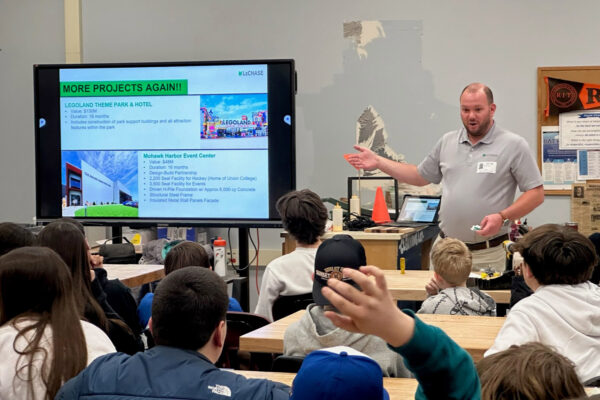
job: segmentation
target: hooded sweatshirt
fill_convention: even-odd
[[[554,348],[558,352],[572,361],[575,365],[577,373],[582,382],[600,375],[600,287],[588,281],[577,285],[560,285],[556,284],[539,287],[532,295],[522,300],[512,308],[492,347],[484,355],[488,356],[508,348],[512,345],[518,345],[533,341],[540,342]]]
[[[437,294],[426,299],[417,313],[420,314],[436,314],[459,315],[496,316],[496,304],[493,298],[476,288],[458,287],[451,287],[442,290]]]
[[[312,304],[307,307],[306,312],[299,321],[289,325],[284,334],[284,354],[290,356],[305,356],[314,350],[342,345],[353,348],[370,356],[379,364],[382,369],[383,376],[390,377],[413,377],[405,366],[403,358],[389,348],[384,340],[375,336],[349,332],[335,326],[324,314],[323,307]]]

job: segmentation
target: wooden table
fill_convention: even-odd
[[[399,254],[402,254],[415,247],[421,244],[420,265],[421,269],[429,270],[429,253],[433,240],[439,231],[436,225],[431,227],[409,228],[401,228],[404,233],[369,233],[358,231],[326,232],[321,239],[327,239],[337,234],[346,234],[350,235],[361,243],[365,249],[366,258],[369,264],[378,266],[379,268],[389,270],[396,270],[398,267],[398,260]],[[287,254],[291,252],[295,249],[295,240],[286,232],[282,232],[281,237],[285,239],[282,245],[282,253]],[[420,263],[417,259],[416,263]]]
[[[147,283],[159,280],[165,277],[164,269],[163,265],[145,264],[104,264],[103,266],[107,271],[108,279],[119,279],[127,286],[132,288]],[[247,277],[241,277],[231,271],[228,271],[228,275],[222,278],[228,284],[232,283],[237,280],[247,280]]]
[[[485,351],[491,347],[501,327],[505,321],[505,317],[487,317],[429,314],[419,314],[419,318],[424,322],[440,328],[460,346],[470,353],[474,360],[478,361],[482,358]],[[305,312],[304,309],[284,318],[244,335],[239,338],[240,350],[255,352],[283,353],[283,344],[284,332],[291,323],[298,321]]]
[[[104,264],[103,267],[107,271],[108,279],[118,279],[130,288],[135,287],[164,278],[165,274],[163,265],[145,264]]]
[[[391,400],[410,399],[414,398],[418,383],[416,379],[402,378],[391,378],[383,377],[383,384],[389,395]],[[230,371],[252,379],[268,379],[274,381],[283,383],[291,386],[296,374],[292,373],[273,372],[253,371],[247,371],[234,370]]]
[[[406,270],[404,274],[397,270],[383,270],[387,282],[388,288],[395,300],[401,300],[422,301],[427,298],[427,294],[425,290],[425,286],[433,276],[433,271],[411,270]],[[484,290],[484,292],[491,296],[498,304],[510,304],[510,290]]]

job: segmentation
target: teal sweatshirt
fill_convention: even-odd
[[[480,382],[475,365],[470,355],[460,347],[439,328],[425,324],[410,310],[404,310],[405,313],[415,319],[415,327],[413,336],[409,342],[399,347],[388,346],[404,357],[407,368],[414,373],[419,385],[415,394],[415,399],[480,399],[481,395]]]

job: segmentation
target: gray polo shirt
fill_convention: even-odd
[[[470,230],[471,226],[479,224],[484,216],[498,212],[513,204],[517,185],[521,193],[542,185],[543,181],[537,165],[527,143],[521,136],[503,129],[494,123],[489,132],[475,145],[471,144],[464,128],[444,134],[429,154],[418,166],[418,173],[431,183],[442,183],[442,200],[440,212],[440,226],[446,235],[457,238],[465,242],[479,242],[484,239]]]

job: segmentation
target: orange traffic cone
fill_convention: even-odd
[[[380,224],[387,223],[391,222],[386,203],[385,202],[383,192],[381,186],[378,186],[376,192],[373,210],[372,215],[372,220],[376,223]]]

